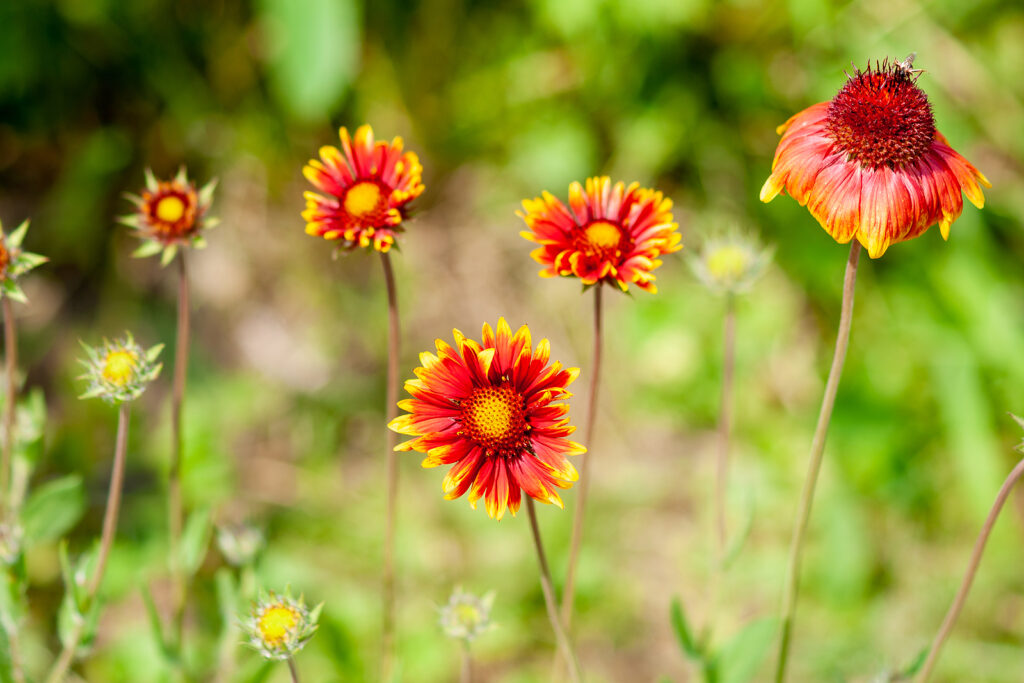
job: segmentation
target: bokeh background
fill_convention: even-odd
[[[403,326],[402,376],[410,376],[418,353],[457,327],[472,335],[501,315],[552,340],[553,357],[582,368],[578,397],[589,379],[591,303],[575,280],[540,280],[515,213],[520,200],[598,173],[658,187],[673,198],[687,249],[658,270],[658,295],[607,296],[607,364],[595,440],[592,508],[583,552],[575,633],[590,681],[697,681],[700,673],[681,653],[670,624],[669,603],[678,595],[693,627],[721,645],[754,620],[776,614],[791,526],[835,333],[846,254],[795,201],[758,202],[782,120],[837,91],[853,63],[915,53],[940,131],[994,182],[983,212],[968,205],[946,244],[935,230],[861,265],[851,345],[811,524],[793,655],[793,681],[885,681],[929,643],[957,587],[975,536],[1022,436],[1006,411],[1024,413],[1024,134],[1024,6],[1014,0],[872,0],[832,3],[816,0],[530,0],[523,2],[352,0],[56,0],[10,0],[0,5],[0,218],[7,230],[31,216],[27,247],[52,259],[23,282],[31,304],[17,307],[26,382],[44,391],[49,420],[34,486],[71,471],[83,474],[89,491],[87,513],[73,533],[71,550],[80,553],[98,533],[113,442],[114,413],[106,404],[76,401],[79,345],[131,329],[142,343],[174,342],[175,271],[129,257],[137,241],[113,219],[131,209],[121,193],[140,189],[147,165],[166,178],[184,163],[198,180],[219,177],[209,249],[190,256],[195,328],[186,413],[185,492],[190,509],[208,506],[221,524],[249,519],[265,529],[269,542],[256,570],[258,584],[326,602],[320,631],[297,661],[307,681],[377,680],[383,519],[385,299],[378,259],[363,252],[332,260],[330,245],[303,234],[301,166],[322,144],[337,144],[337,126],[370,122],[381,139],[400,134],[422,158],[426,188],[396,258]],[[480,681],[546,681],[553,651],[525,517],[500,522],[440,496],[441,473],[402,456],[398,540],[400,661],[404,682],[454,681],[459,651],[437,628],[437,609],[456,585],[477,593],[496,590],[496,629],[475,644]],[[109,597],[93,656],[79,670],[88,681],[172,681],[147,627],[141,587],[167,603],[165,500],[170,374],[141,399],[134,413],[125,507],[105,589]],[[710,494],[721,363],[722,301],[697,284],[684,260],[706,233],[731,227],[753,232],[776,247],[775,266],[739,305],[735,441],[730,497],[730,528],[750,532],[721,585],[711,591],[714,550]],[[1017,494],[1000,522],[936,681],[1020,681],[1024,671],[1024,497]],[[62,593],[55,542],[28,551],[32,612],[22,632],[29,672],[41,676],[56,645],[53,616]],[[211,680],[223,624],[213,583],[225,560],[213,544],[192,590],[189,660],[199,680]],[[539,511],[557,582],[564,573],[574,492],[565,511]],[[285,681],[287,673],[239,646],[230,680]],[[753,680],[767,680],[772,655]]]

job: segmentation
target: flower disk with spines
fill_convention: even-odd
[[[145,171],[146,187],[140,195],[126,193],[125,197],[137,206],[135,213],[120,217],[118,221],[136,230],[136,236],[143,240],[143,244],[133,253],[135,257],[146,257],[160,253],[162,266],[170,263],[176,255],[179,248],[188,246],[199,249],[206,247],[206,242],[202,232],[216,226],[219,220],[207,215],[218,180],[211,180],[199,190],[189,179],[183,166],[174,179],[167,181],[158,180],[149,168]]]
[[[319,617],[324,603],[321,603],[311,610],[306,606],[303,597],[293,598],[287,589],[284,596],[261,590],[249,616],[242,624],[243,628],[249,639],[248,644],[268,660],[285,661],[304,647],[317,630]]]
[[[45,257],[38,254],[27,252],[22,249],[22,244],[29,226],[29,221],[25,220],[9,235],[4,233],[0,223],[0,295],[25,304],[27,300],[16,280],[22,275],[49,260]]]
[[[763,248],[754,237],[734,233],[708,238],[697,253],[689,261],[693,272],[704,285],[713,292],[734,295],[749,291],[753,284],[764,272],[772,258],[774,249]]]
[[[310,191],[304,193],[307,209],[302,213],[308,234],[339,242],[341,249],[350,250],[371,246],[377,251],[385,253],[395,244],[396,237],[403,229],[403,221],[408,218],[408,204],[423,192],[422,167],[416,154],[410,151],[403,152],[403,139],[397,136],[390,142],[375,142],[373,131],[368,124],[357,128],[353,139],[345,126],[340,129],[341,150],[333,146],[324,146],[319,151],[320,160],[310,160],[303,170],[304,175],[322,194]]]
[[[136,344],[131,334],[127,332],[125,337],[111,342],[106,339],[101,347],[94,348],[82,343],[88,358],[79,360],[86,368],[86,372],[78,378],[90,382],[86,392],[81,395],[80,399],[99,397],[110,403],[121,403],[134,400],[143,393],[148,384],[158,377],[162,367],[156,360],[163,348],[163,344],[158,344],[147,350]]]
[[[979,209],[985,204],[981,186],[992,187],[984,175],[953,149],[936,127],[927,96],[916,84],[917,71],[907,62],[885,62],[854,73],[833,100],[816,104],[795,115],[776,130],[782,135],[773,160],[772,172],[761,190],[760,199],[767,203],[784,191],[808,208],[824,229],[842,245],[856,238],[874,259],[881,256],[891,244],[913,239],[938,222],[942,237],[947,240],[951,225],[962,213],[964,194]]]
[[[671,213],[672,202],[660,192],[633,183],[627,187],[621,182],[613,184],[607,176],[588,178],[583,186],[576,181],[569,186],[569,208],[548,192],[537,198],[523,201],[523,210],[517,212],[531,230],[519,233],[526,239],[541,245],[530,254],[539,263],[546,267],[538,273],[543,277],[576,276],[587,286],[607,282],[628,291],[630,283],[651,293],[657,293],[653,271],[662,264],[660,256],[682,249],[680,233]]]
[[[500,520],[507,509],[514,515],[520,506],[522,492],[541,502],[563,506],[556,488],[569,488],[579,475],[566,457],[585,453],[585,447],[566,438],[575,430],[567,418],[568,406],[558,402],[571,396],[566,387],[579,376],[579,368],[564,368],[557,361],[549,365],[550,343],[544,338],[533,348],[528,327],[524,325],[514,334],[503,317],[493,331],[489,324],[483,324],[481,345],[454,329],[455,347],[436,339],[437,355],[427,352],[420,353],[421,367],[415,369],[416,379],[406,381],[405,389],[413,398],[400,401],[398,406],[409,413],[393,419],[388,427],[399,433],[418,437],[396,446],[396,451],[420,451],[428,456],[421,462],[424,467],[452,465],[441,485],[446,499],[453,500],[467,493],[472,508],[484,497],[488,516]]]
[[[478,598],[470,593],[463,591],[461,587],[456,587],[447,603],[439,609],[439,624],[446,635],[451,638],[469,643],[481,635],[494,628],[494,624],[491,619],[491,613],[495,595],[493,590]]]

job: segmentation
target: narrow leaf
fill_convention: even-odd
[[[77,475],[71,475],[46,483],[30,495],[22,511],[22,520],[25,546],[30,547],[35,544],[55,541],[63,536],[81,519],[86,507],[86,498],[81,477]]]

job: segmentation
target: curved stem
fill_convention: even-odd
[[[934,639],[927,657],[916,679],[917,683],[923,683],[927,681],[938,660],[944,643],[952,630],[966,600],[979,566],[987,542],[996,521],[1013,487],[1024,474],[1024,459],[1022,459],[1009,474],[999,491],[975,543],[966,572],[959,589]]]
[[[735,355],[735,297],[731,293],[727,295],[723,327],[723,369],[718,431],[718,448],[716,462],[716,491],[715,495],[716,527],[718,546],[718,563],[720,567],[724,561],[727,545],[726,503],[727,491],[729,445],[732,422],[732,390]]]
[[[858,241],[853,239],[845,271],[841,313],[834,354],[811,447],[810,460],[801,496],[789,554],[783,597],[782,615],[775,682],[780,683],[785,680],[789,649],[798,594],[802,548],[811,512],[816,484],[821,465],[827,433],[834,405],[848,345],[851,326],[857,268],[861,247]]]
[[[169,470],[169,534],[170,566],[173,580],[172,627],[173,641],[178,649],[182,648],[184,615],[186,603],[187,587],[180,556],[180,548],[184,517],[181,482],[181,464],[183,456],[183,439],[182,416],[185,392],[190,339],[190,301],[185,256],[184,252],[178,254],[178,296],[177,329],[172,404],[172,446]]]
[[[382,588],[383,610],[382,666],[384,683],[390,681],[394,665],[395,613],[395,581],[394,558],[395,527],[398,485],[397,461],[395,451],[397,434],[386,427],[386,486],[387,492],[383,584]],[[388,423],[397,416],[399,347],[399,321],[397,295],[394,275],[388,253],[382,252],[381,259],[386,283],[388,303],[388,353],[386,399],[386,417]]]
[[[294,683],[300,683],[300,681],[297,668],[292,657],[290,655],[286,661],[287,662],[292,681]]]
[[[2,462],[0,462],[0,510],[6,517],[11,497],[10,484],[16,413],[16,398],[17,346],[15,322],[12,303],[8,296],[2,296],[3,322],[4,326],[6,378],[4,416],[3,415],[4,435],[2,450]]]
[[[590,465],[592,458],[592,445],[600,377],[602,342],[602,286],[599,282],[594,288],[594,311],[593,315],[594,327],[592,365],[584,435],[585,445],[589,450],[581,456],[578,490],[575,506],[570,550],[563,596],[561,604],[561,618],[567,630],[571,625],[574,607],[575,581],[590,481]]]
[[[570,680],[574,683],[579,683],[583,680],[578,659],[560,619],[549,568],[544,550],[536,517],[535,504],[532,497],[525,495],[535,547],[537,553],[540,570],[540,578],[548,616],[555,634],[557,643],[569,665]]]
[[[95,569],[86,588],[84,603],[87,607],[86,612],[91,611],[101,585],[109,553],[113,544],[116,531],[123,485],[127,445],[129,417],[129,403],[120,403],[114,459],[98,555]],[[89,618],[89,614],[79,614],[71,635],[46,679],[46,683],[57,683],[63,679],[72,662],[76,650]]]

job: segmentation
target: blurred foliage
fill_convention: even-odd
[[[804,107],[832,96],[853,63],[916,52],[940,131],[993,181],[983,212],[968,206],[945,244],[935,229],[861,267],[852,340],[811,527],[793,655],[794,680],[871,680],[907,665],[930,640],[953,594],[974,536],[1011,460],[1019,432],[1005,411],[1024,412],[1024,191],[1024,80],[1024,6],[1013,0],[865,0],[528,0],[519,3],[466,0],[203,0],[8,0],[0,5],[0,221],[34,220],[25,247],[52,260],[23,281],[30,304],[18,307],[25,384],[45,391],[49,418],[28,505],[51,506],[55,490],[69,493],[25,555],[29,611],[20,643],[29,673],[40,676],[58,645],[54,620],[63,593],[57,536],[85,508],[69,544],[73,559],[87,552],[100,527],[115,417],[108,406],[76,401],[77,344],[133,329],[143,345],[174,341],[174,273],[129,257],[135,242],[113,219],[129,209],[121,193],[140,189],[146,166],[165,178],[184,163],[196,179],[221,178],[213,210],[223,221],[204,252],[189,255],[195,312],[186,419],[185,494],[194,519],[188,560],[197,566],[188,618],[187,667],[228,680],[285,681],[287,672],[238,647],[229,607],[243,612],[256,587],[292,589],[325,606],[319,632],[298,660],[308,681],[376,680],[380,620],[378,591],[383,529],[384,293],[376,259],[360,253],[332,262],[328,246],[303,234],[301,165],[323,144],[336,144],[336,126],[371,122],[380,138],[402,135],[424,162],[426,190],[397,258],[404,330],[403,375],[419,353],[455,326],[472,335],[501,314],[552,340],[554,357],[583,368],[578,394],[588,379],[591,304],[574,282],[539,280],[514,212],[520,200],[599,172],[656,186],[673,197],[688,247],[721,223],[759,231],[775,248],[776,265],[740,304],[731,517],[736,534],[753,509],[751,533],[714,600],[706,589],[714,554],[710,502],[720,366],[722,300],[705,292],[674,257],[658,272],[660,294],[611,298],[605,382],[594,445],[596,480],[579,581],[576,633],[590,681],[698,680],[699,670],[680,653],[668,611],[674,594],[717,652],[756,648],[777,608],[792,519],[837,320],[845,254],[794,201],[757,202],[778,139],[774,127]],[[553,649],[524,519],[495,522],[439,495],[440,475],[404,456],[398,550],[402,681],[452,681],[459,655],[436,626],[436,610],[457,583],[478,594],[494,589],[496,630],[474,645],[480,679],[516,683],[546,678]],[[169,441],[169,378],[142,397],[134,416],[123,514],[104,589],[108,600],[81,675],[89,681],[171,681],[146,612],[169,610],[165,492]],[[1024,628],[1024,579],[1020,574],[1023,498],[1000,524],[935,680],[1017,681]],[[207,509],[216,525],[251,520],[267,530],[268,548],[252,567],[232,569],[208,542]],[[564,569],[571,514],[544,509],[541,520],[556,575]]]

